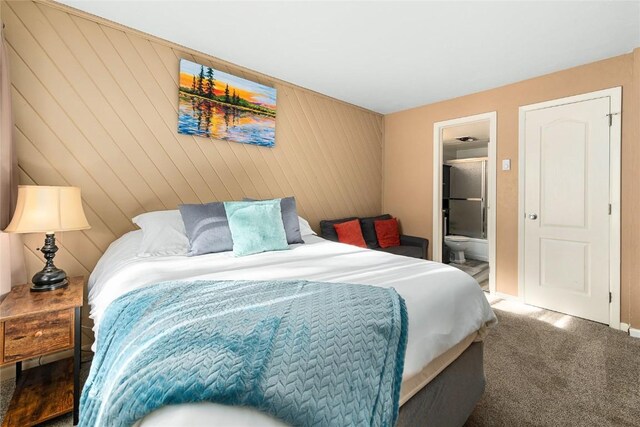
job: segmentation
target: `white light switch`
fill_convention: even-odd
[[[511,168],[511,163],[510,159],[503,159],[502,162],[502,170],[505,171],[509,171]]]

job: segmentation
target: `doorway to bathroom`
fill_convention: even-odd
[[[495,293],[495,252],[496,218],[495,206],[496,192],[496,112],[492,112],[434,123],[434,138],[433,237],[433,260],[446,263],[467,273],[474,278],[485,291]]]

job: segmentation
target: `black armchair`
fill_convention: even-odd
[[[423,259],[426,259],[428,250],[429,241],[427,239],[415,236],[404,235],[400,235],[400,246],[385,248],[376,248],[378,250],[395,254],[400,255]]]
[[[394,254],[423,259],[426,259],[427,255],[429,240],[424,238],[406,235],[400,235],[400,246],[384,248],[379,247],[373,226],[374,219],[390,219],[391,215],[382,215],[377,217],[359,218],[364,238],[367,243],[369,248]],[[348,218],[333,220],[323,220],[320,222],[321,236],[327,240],[338,241],[338,238],[334,228],[334,224],[356,219],[354,216]]]

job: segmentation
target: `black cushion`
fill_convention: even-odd
[[[379,216],[360,218],[360,223],[363,236],[368,248],[372,249],[379,248],[379,245],[374,225],[374,221],[379,220],[385,220],[393,218],[388,214],[384,214]]]
[[[395,246],[397,247],[380,248],[376,250],[387,252],[394,254],[417,258],[423,258],[423,252],[422,248],[415,246]]]
[[[338,224],[356,219],[356,217],[345,218],[332,220],[324,220],[320,221],[320,225],[321,237],[322,237],[328,240],[334,241],[338,241],[338,236],[335,230],[334,224]]]

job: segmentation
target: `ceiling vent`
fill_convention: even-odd
[[[460,136],[462,137],[457,137],[456,140],[463,142],[473,142],[477,141],[477,138],[469,136]]]

